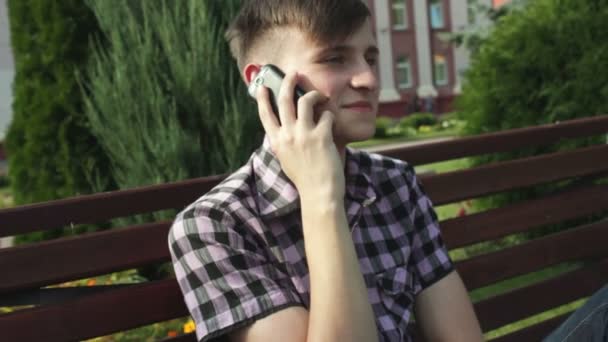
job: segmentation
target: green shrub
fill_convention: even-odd
[[[377,138],[387,138],[389,135],[389,131],[393,125],[393,121],[391,118],[385,117],[377,117],[376,120],[376,129],[374,137]]]
[[[75,75],[77,71],[86,65],[89,55],[89,38],[99,30],[95,18],[82,0],[49,1],[27,0],[8,0],[8,5],[12,47],[16,68],[13,86],[14,100],[12,109],[13,117],[6,136],[6,147],[10,171],[10,184],[15,205],[45,201],[93,192],[87,177],[87,166],[94,166],[100,174],[109,174],[108,162],[97,140],[91,133],[84,112],[84,103]],[[90,225],[68,230],[56,229],[19,236],[15,240],[16,244],[48,239],[78,232],[91,230]],[[106,184],[113,185],[109,179]]]
[[[458,102],[459,111],[467,122],[466,131],[469,135],[556,122],[608,112],[608,70],[603,61],[608,60],[608,36],[604,34],[608,20],[608,5],[607,1],[587,0],[536,0],[521,8],[515,9],[497,21],[497,25],[473,59],[463,86],[463,94]],[[593,137],[546,146],[523,149],[508,153],[502,153],[473,159],[474,166],[520,157],[524,157],[602,142],[603,137]],[[494,196],[487,201],[482,202],[484,207],[493,207],[550,193],[569,185],[569,181],[516,191],[504,196]]]
[[[457,112],[451,112],[453,113],[448,113],[441,116],[437,124],[438,129],[443,130],[449,130],[454,129],[458,131],[462,131],[466,125],[466,121],[462,120]]]
[[[432,113],[413,113],[401,119],[398,125],[404,129],[408,127],[413,128],[417,130],[420,126],[432,126],[436,125],[438,121],[436,116]]]
[[[242,165],[261,142],[263,132],[257,115],[255,102],[249,98],[237,68],[223,39],[223,33],[238,4],[236,0],[218,2],[161,0],[155,1],[92,0],[88,2],[96,15],[108,44],[107,48],[97,46],[84,81],[87,101],[86,114],[91,123],[92,130],[110,157],[113,175],[120,188],[170,182],[232,171]]]
[[[16,68],[14,84],[13,118],[6,135],[6,146],[10,170],[11,185],[16,205],[50,200],[92,191],[83,165],[93,164],[103,173],[107,171],[107,161],[94,136],[90,133],[83,108],[83,101],[74,72],[85,65],[89,56],[88,43],[89,36],[98,31],[97,21],[82,0],[49,1],[27,0],[8,0],[8,4],[12,47]]]

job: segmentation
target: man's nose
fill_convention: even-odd
[[[374,91],[378,89],[378,76],[375,67],[364,61],[364,64],[357,67],[354,71],[351,81],[352,86],[355,88],[364,88],[369,90]]]

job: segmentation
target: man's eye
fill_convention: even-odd
[[[325,63],[333,63],[340,64],[344,63],[345,59],[343,56],[332,56],[325,59],[324,60]]]

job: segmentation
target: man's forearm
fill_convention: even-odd
[[[377,330],[373,311],[368,298],[367,289],[360,268],[349,228],[343,203],[335,203],[320,201],[308,201],[302,200],[302,218],[306,253],[310,275],[311,303],[309,316],[308,341],[377,341]]]

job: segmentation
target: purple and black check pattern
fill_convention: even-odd
[[[297,191],[282,171],[266,140],[245,165],[178,215],[169,233],[169,244],[176,276],[195,324],[198,340],[205,341],[242,327],[289,306],[310,307],[310,290]],[[453,266],[441,238],[436,215],[429,200],[417,180],[412,167],[402,161],[347,148],[345,169],[346,181],[345,207],[353,240],[376,319],[380,341],[410,341],[409,331],[415,295],[451,272]]]

